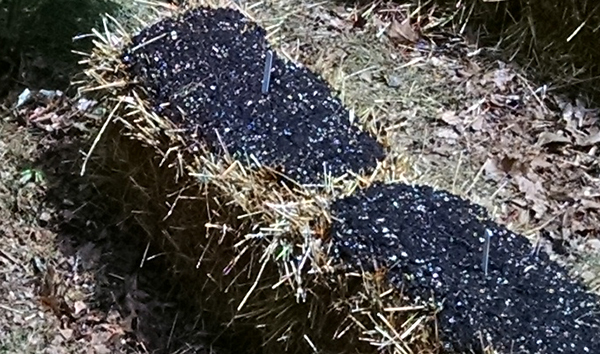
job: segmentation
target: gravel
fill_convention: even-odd
[[[334,176],[340,176],[348,171],[369,173],[385,155],[384,149],[372,138],[350,123],[349,113],[338,99],[334,97],[327,83],[308,70],[285,61],[275,54],[273,58],[268,93],[262,94],[266,54],[270,49],[264,30],[235,10],[199,8],[172,19],[165,19],[145,29],[133,38],[133,42],[125,51],[122,58],[131,74],[146,88],[149,100],[157,113],[162,114],[187,131],[190,146],[207,145],[214,151],[222,152],[221,140],[229,152],[246,162],[252,162],[251,155],[262,164],[278,169],[301,183],[316,183],[321,181],[325,169]]]
[[[550,260],[547,254],[533,251],[533,246],[525,237],[511,232],[489,220],[482,208],[448,193],[423,186],[376,184],[359,194],[335,201],[331,212],[342,221],[334,223],[332,230],[336,257],[351,268],[372,271],[377,267],[386,267],[389,281],[396,287],[404,286],[415,302],[432,304],[442,309],[438,316],[441,339],[447,352],[456,353],[472,350],[481,353],[480,336],[503,353],[600,353],[600,338],[597,334],[600,323],[598,298],[587,291],[583,285],[569,277],[567,270]],[[492,235],[488,275],[482,270],[483,247],[486,233]]]

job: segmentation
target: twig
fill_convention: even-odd
[[[21,266],[21,264],[9,254],[6,252],[2,250],[0,250],[0,255],[2,256],[15,265],[20,266]]]
[[[459,171],[462,163],[463,156],[463,152],[461,150],[459,157],[459,161],[458,161],[454,176],[452,186],[452,192],[455,193],[456,193],[456,184],[458,176]]]
[[[463,193],[463,195],[467,196],[474,187],[481,176],[484,170],[485,164],[481,166],[481,167],[474,178],[473,179],[470,185]]]
[[[160,35],[141,43],[130,50],[131,54],[132,53],[144,47],[145,46],[150,44],[163,38],[168,34],[166,33],[164,33]]]
[[[304,338],[308,343],[311,348],[312,348],[315,353],[318,353],[317,347],[315,345],[306,334],[304,334]]]
[[[140,264],[139,268],[143,268],[149,249],[150,245],[150,242],[148,242],[145,248],[142,259],[140,263]]]
[[[177,312],[174,319],[169,335],[167,343],[167,348],[170,348],[170,346],[172,338],[174,331],[178,318],[179,312]]]
[[[24,314],[25,312],[21,310],[15,309],[5,305],[1,304],[0,303],[0,308],[4,309],[5,310],[13,312],[19,314]]]

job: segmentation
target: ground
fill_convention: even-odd
[[[254,4],[253,11],[260,23],[277,31],[270,39],[286,53],[326,78],[338,90],[341,100],[375,131],[384,130],[391,149],[414,158],[415,179],[454,191],[496,210],[496,220],[543,243],[550,253],[584,279],[592,289],[598,290],[599,243],[596,228],[598,217],[598,186],[596,154],[598,113],[581,99],[568,99],[545,92],[542,83],[532,83],[519,68],[489,59],[489,49],[481,49],[467,39],[452,34],[438,35],[421,40],[418,33],[388,13],[404,13],[404,7],[357,10],[334,3],[308,4],[298,0]],[[203,327],[202,319],[190,314],[189,305],[177,298],[159,254],[141,268],[138,264],[152,252],[133,235],[140,232],[129,227],[125,216],[114,215],[109,201],[98,195],[90,181],[77,178],[74,162],[81,160],[80,142],[86,128],[58,117],[47,117],[34,124],[30,110],[17,115],[5,113],[0,128],[0,238],[0,275],[5,286],[0,290],[0,352],[19,353],[195,352],[212,350],[210,344],[215,332]]]
[[[76,123],[71,103],[62,101],[62,115],[32,123],[32,114],[48,118],[57,107],[41,105],[34,114],[29,108],[16,115],[5,114],[0,126],[0,229],[2,241],[0,245],[0,276],[3,286],[0,290],[0,353],[210,353],[214,349],[210,341],[217,335],[205,328],[199,311],[192,310],[177,298],[177,285],[169,283],[168,266],[133,234],[141,232],[128,227],[127,220],[111,208],[110,202],[96,192],[95,185],[79,177],[74,163],[81,158],[80,147],[87,133],[85,126]],[[142,268],[139,264],[145,256],[147,260]]]

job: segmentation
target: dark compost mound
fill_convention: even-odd
[[[375,267],[386,268],[389,281],[396,287],[403,286],[416,301],[434,302],[443,308],[438,316],[441,339],[449,353],[481,348],[479,333],[485,342],[491,342],[496,349],[504,353],[600,353],[600,338],[597,334],[600,323],[598,299],[586,291],[582,285],[569,278],[566,270],[549,259],[548,255],[542,252],[532,252],[533,248],[526,238],[508,231],[485,218],[483,209],[448,193],[421,186],[376,184],[360,194],[336,201],[331,212],[342,221],[333,224],[332,231],[337,255],[352,267],[373,271]],[[488,275],[481,269],[485,233],[492,233]]]
[[[335,176],[340,176],[349,170],[356,172],[374,167],[378,159],[384,156],[383,148],[372,138],[350,125],[348,112],[337,98],[333,98],[327,84],[305,68],[298,67],[274,55],[268,93],[262,94],[262,86],[266,56],[269,49],[264,30],[235,10],[202,8],[189,12],[176,19],[166,19],[144,30],[136,36],[123,57],[131,72],[147,89],[150,101],[156,111],[188,131],[191,144],[205,142],[214,151],[221,151],[223,145],[240,158],[252,155],[262,164],[280,169],[289,176],[303,183],[317,183],[325,168]]]

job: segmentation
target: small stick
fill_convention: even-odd
[[[5,258],[9,261],[15,265],[20,266],[21,266],[19,262],[8,253],[2,250],[0,250],[0,256],[1,256]]]
[[[267,51],[265,64],[263,80],[262,85],[262,93],[265,94],[268,92],[269,88],[271,72],[272,65],[273,55],[271,51]]]
[[[493,236],[492,232],[488,229],[486,229],[485,241],[482,265],[484,272],[484,273],[486,277],[488,273],[489,257],[490,247],[491,241],[491,237]]]

